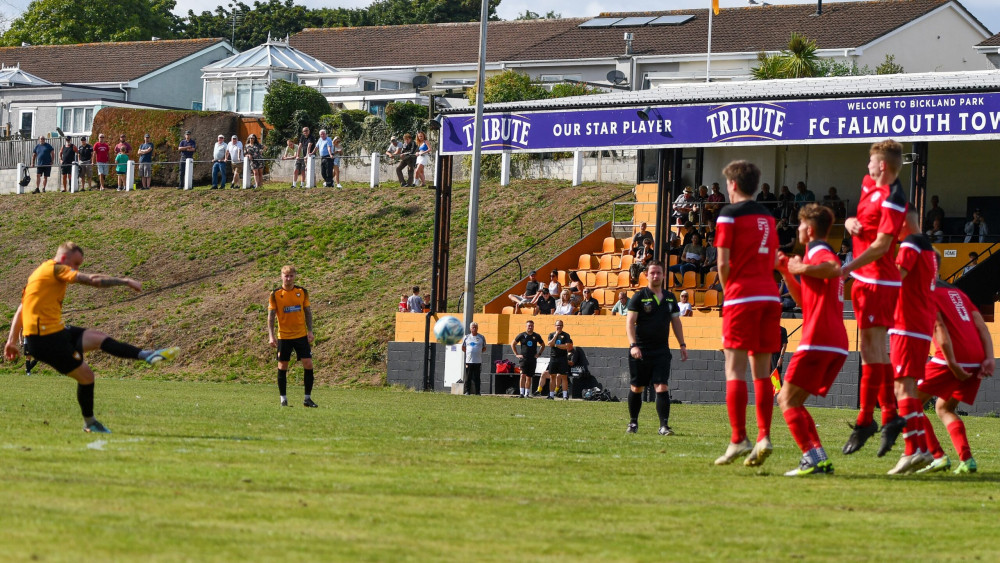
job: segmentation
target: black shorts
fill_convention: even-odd
[[[642,359],[638,360],[629,355],[630,385],[636,387],[646,387],[652,384],[668,384],[671,356],[669,349],[653,350],[640,349],[642,353]]]
[[[69,176],[72,172],[72,165],[67,165],[63,164],[65,165],[61,165],[60,172],[63,175]]]
[[[43,176],[47,178],[50,177],[51,171],[51,165],[38,165],[37,168],[37,174]]]
[[[536,371],[536,366],[537,358],[524,356],[519,362],[519,366],[521,369],[522,376],[523,375],[533,376]]]
[[[294,167],[295,172],[303,173],[306,170],[305,161],[304,159],[296,159],[295,164],[295,169]]]
[[[86,328],[68,326],[62,331],[43,336],[29,335],[25,337],[24,352],[33,358],[49,365],[61,374],[66,375],[75,370],[84,363],[82,338]]]
[[[567,359],[563,358],[559,358],[551,357],[547,370],[550,374],[569,375],[570,369]]]
[[[294,339],[278,339],[278,351],[277,356],[279,362],[286,362],[290,361],[292,351],[294,350],[298,360],[311,359],[311,347],[307,337],[301,337]]]

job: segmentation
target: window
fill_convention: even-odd
[[[385,112],[388,102],[384,101],[379,101],[377,102],[371,102],[369,105],[369,113],[374,115],[383,116]]]
[[[252,84],[252,95],[251,112],[256,113],[262,113],[263,109],[263,102],[267,92],[267,81],[263,80],[254,80]]]
[[[400,82],[396,81],[380,80],[379,83],[380,89],[385,90],[396,90],[400,89]]]
[[[227,80],[222,82],[221,111],[236,111],[236,80]]]
[[[204,110],[215,111],[220,110],[222,98],[222,81],[206,81],[205,86]]]
[[[251,108],[251,81],[243,80],[237,82],[237,111],[241,113],[249,113]]]
[[[192,101],[191,108],[192,110],[201,111],[203,106],[202,102],[194,101]]]
[[[377,91],[377,81],[365,80],[363,83],[363,91]]]
[[[20,117],[20,124],[19,131],[22,136],[33,137],[33,118],[34,110],[21,110]]]
[[[78,135],[85,134],[90,134],[93,122],[94,108],[62,108],[62,118],[61,127],[65,133]]]

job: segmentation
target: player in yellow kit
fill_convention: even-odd
[[[269,299],[268,326],[269,346],[277,348],[278,370],[278,382],[281,406],[288,406],[286,391],[288,366],[293,349],[303,365],[305,394],[303,406],[316,408],[318,405],[310,398],[314,380],[312,359],[310,346],[314,339],[311,310],[307,290],[294,284],[296,273],[294,266],[285,265],[281,271],[281,286],[271,292]],[[277,333],[274,327],[277,320]]]

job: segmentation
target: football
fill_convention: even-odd
[[[438,342],[444,345],[453,345],[461,342],[464,335],[464,330],[461,322],[456,318],[452,316],[446,316],[439,319],[434,326],[434,333]]]

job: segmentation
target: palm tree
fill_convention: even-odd
[[[770,55],[763,53],[758,54],[758,66],[750,69],[754,79],[762,80],[767,79],[792,78],[813,77],[821,74],[819,67],[819,59],[816,54],[817,46],[815,41],[808,39],[805,35],[793,32],[790,38],[787,49],[782,51],[778,54]]]

